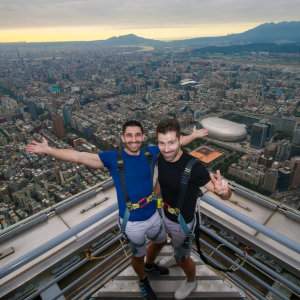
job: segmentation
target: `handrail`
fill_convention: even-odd
[[[221,257],[232,265],[239,269],[242,272],[253,279],[254,280],[259,284],[269,291],[270,291],[275,295],[281,299],[288,300],[288,298],[281,292],[283,291],[278,290],[272,286],[271,286],[253,273],[252,273],[237,262],[235,261],[227,255],[222,252],[210,244],[206,241],[202,239],[200,239],[200,243],[204,245],[210,249],[211,250],[215,252]],[[206,255],[207,259],[210,256]]]
[[[46,243],[36,248],[15,260],[1,268],[0,269],[0,279],[6,276],[22,266],[36,258],[55,247],[61,243],[72,237],[107,216],[114,212],[118,209],[118,204],[113,204],[102,211],[94,215],[88,219],[83,222],[64,232],[52,239]]]
[[[275,231],[257,222],[251,218],[245,215],[240,213],[220,202],[216,200],[212,197],[206,194],[201,196],[201,200],[214,207],[245,224],[252,228],[256,229],[259,232],[278,242],[283,245],[300,254],[300,244],[292,240],[278,232]]]
[[[67,198],[60,202],[48,208],[44,209],[29,217],[16,223],[11,225],[0,232],[0,244],[10,239],[36,225],[46,221],[51,214],[56,213],[60,213],[69,208],[84,201],[88,198],[93,196],[101,190],[105,191],[105,190],[114,186],[113,181],[110,176],[109,178],[102,182],[95,185]]]
[[[275,271],[269,267],[269,266],[262,263],[255,258],[250,255],[246,255],[245,252],[230,242],[223,238],[212,230],[203,225],[200,225],[201,230],[215,239],[219,242],[235,252],[248,261],[252,263],[257,267],[261,269],[268,274],[277,280],[281,282],[291,289],[292,290],[299,295],[300,295],[300,287],[291,281]]]

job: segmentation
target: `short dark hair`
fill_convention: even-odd
[[[131,126],[138,127],[141,129],[142,133],[144,133],[144,130],[142,125],[139,121],[133,120],[129,120],[125,122],[122,127],[122,134],[124,134],[128,126],[129,127],[133,127]]]
[[[159,122],[157,126],[156,133],[157,136],[159,133],[166,134],[166,133],[171,131],[176,132],[177,137],[180,137],[180,125],[177,119],[173,118],[167,118],[169,119],[164,119]]]

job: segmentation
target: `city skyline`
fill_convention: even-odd
[[[42,0],[28,0],[25,7],[19,0],[3,0],[0,4],[0,42],[36,42],[59,41],[77,41],[100,40],[131,33],[148,38],[167,40],[209,36],[219,36],[243,32],[266,22],[299,21],[300,19],[296,12],[300,10],[300,0],[277,1],[274,3],[268,0],[260,1],[215,0],[211,1],[197,1],[193,0],[183,1],[173,1],[169,0],[159,1],[132,1],[126,0],[122,1],[68,0],[55,0],[50,3]]]

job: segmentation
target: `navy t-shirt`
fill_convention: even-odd
[[[126,187],[129,198],[132,203],[135,203],[142,198],[146,197],[152,193],[153,187],[153,180],[152,176],[153,172],[151,172],[149,160],[144,154],[144,149],[142,149],[139,155],[129,155],[123,149],[122,151],[123,165],[125,176]],[[99,152],[99,156],[105,167],[108,169],[116,187],[119,210],[119,215],[123,218],[126,205],[121,185],[117,160],[118,160],[118,150],[113,150],[111,151],[107,151]],[[129,221],[141,221],[146,220],[154,214],[156,210],[156,202],[152,202],[142,208],[136,209],[131,211]],[[156,159],[159,152],[158,146],[147,146],[146,149],[151,153],[153,158]]]

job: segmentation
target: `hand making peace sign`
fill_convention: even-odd
[[[223,195],[227,195],[229,192],[229,187],[228,183],[221,175],[220,171],[218,169],[217,172],[215,174],[211,173],[210,174],[211,181],[214,186],[214,190],[216,194],[221,196]]]

